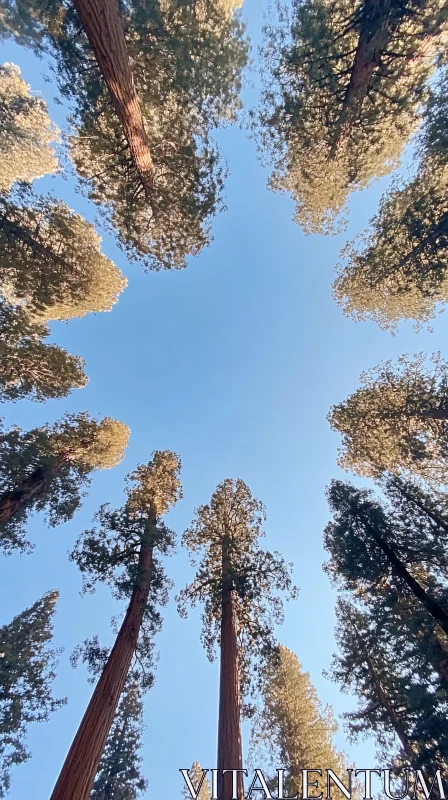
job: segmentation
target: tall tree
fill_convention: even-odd
[[[101,253],[101,240],[94,227],[60,201],[50,196],[36,196],[29,187],[20,190],[7,197],[0,197],[0,278],[2,295],[11,303],[21,303],[31,318],[36,318],[40,321],[65,320],[75,317],[81,317],[90,312],[109,311],[128,282],[113,262]]]
[[[143,705],[141,695],[142,693],[137,680],[127,680],[100,762],[93,788],[90,794],[90,800],[136,800],[147,788],[148,784],[140,772],[143,725]]]
[[[209,504],[200,506],[191,525],[184,533],[182,542],[191,553],[193,565],[200,558],[195,580],[179,594],[179,611],[185,617],[187,604],[204,603],[202,640],[210,659],[214,658],[216,643],[221,649],[217,764],[218,772],[218,795],[224,800],[230,800],[232,796],[232,774],[222,775],[222,769],[242,769],[241,702],[258,672],[264,659],[274,649],[273,624],[282,621],[282,602],[278,592],[286,590],[293,597],[296,591],[291,582],[291,565],[287,565],[279,553],[260,550],[258,540],[263,534],[261,526],[265,516],[263,504],[254,498],[246,484],[241,480],[226,479],[216,489]],[[244,793],[242,774],[238,773],[238,800],[243,800]]]
[[[381,200],[379,211],[371,221],[371,228],[345,247],[342,253],[344,260],[338,269],[338,276],[334,285],[334,296],[346,314],[358,319],[372,319],[384,328],[394,330],[401,319],[415,319],[421,324],[435,316],[437,304],[448,300],[448,140],[445,133],[448,127],[448,107],[446,99],[448,88],[448,71],[446,67],[436,88],[430,91],[424,129],[420,138],[418,170],[410,183],[399,179]]]
[[[343,714],[351,742],[374,732],[380,751],[380,761],[395,768],[399,763],[417,768],[424,766],[446,768],[448,750],[445,721],[447,708],[447,694],[439,691],[432,680],[431,667],[425,659],[419,658],[417,671],[414,657],[416,648],[402,648],[403,639],[397,640],[393,635],[384,641],[382,622],[370,608],[358,608],[340,598],[337,605],[337,618],[336,639],[339,651],[333,658],[329,677],[340,686],[343,692],[351,692],[359,700],[357,709]]]
[[[278,25],[267,28],[264,58],[266,75],[263,107],[260,115],[261,145],[272,164],[271,188],[291,193],[296,204],[295,220],[308,232],[327,232],[333,230],[350,192],[367,186],[371,180],[389,173],[396,167],[405,144],[418,125],[425,84],[435,65],[435,53],[441,48],[446,21],[443,10],[443,2],[418,0],[359,0],[354,4],[344,0],[293,0],[290,14],[282,7]]]
[[[59,596],[58,592],[49,592],[31,606],[18,615],[8,624],[0,627],[0,797],[4,798],[10,787],[10,771],[12,767],[25,762],[31,755],[26,746],[26,734],[29,723],[46,721],[53,712],[67,701],[54,699],[52,693],[52,685],[55,674],[58,651],[49,647],[52,637],[52,619]]]
[[[95,517],[99,527],[83,532],[71,556],[83,573],[86,590],[93,590],[98,580],[112,587],[116,598],[129,600],[125,616],[113,646],[66,758],[50,800],[88,800],[114,717],[133,660],[136,656],[142,670],[141,685],[146,689],[152,682],[150,671],[154,635],[161,626],[161,616],[157,606],[167,602],[167,579],[156,553],[165,554],[174,545],[174,534],[161,522],[161,517],[181,496],[179,457],[170,451],[155,451],[152,460],[146,465],[140,465],[127,479],[135,485],[128,487],[125,506],[112,512],[108,505],[103,505]]]
[[[30,94],[30,88],[21,77],[19,67],[10,63],[0,64],[0,128],[2,132],[0,144],[0,193],[7,192],[15,181],[31,181],[46,174],[55,172],[57,168],[57,158],[51,144],[59,139],[59,131],[50,121],[47,105],[43,100]]]
[[[83,358],[69,354],[65,349],[53,344],[47,344],[43,341],[51,334],[48,325],[41,321],[31,320],[23,307],[15,306],[0,300],[0,401],[14,401],[25,398],[40,402],[53,398],[65,397],[74,389],[83,387],[89,382],[84,370],[85,362]]]
[[[189,776],[195,790],[201,785],[201,787],[197,796],[197,800],[210,800],[212,793],[210,784],[207,775],[203,776],[203,770],[198,762],[196,760],[189,771]],[[182,795],[183,800],[191,800],[191,794],[187,786],[183,786]]]
[[[273,776],[269,783],[275,788],[278,779],[276,773],[280,763],[284,769],[284,796],[291,797],[302,794],[302,769],[316,768],[321,770],[331,769],[344,781],[347,765],[345,756],[334,747],[333,738],[338,728],[330,706],[323,707],[311,682],[309,674],[303,670],[301,663],[294,653],[281,645],[278,651],[268,662],[262,681],[262,703],[255,714],[252,727],[251,742],[252,761],[269,765],[264,769]],[[323,789],[311,787],[308,791],[311,796],[318,796]],[[335,786],[331,796],[342,798],[342,793]]]
[[[210,131],[222,122],[232,120],[239,105],[241,73],[247,59],[247,45],[239,18],[231,12],[240,3],[181,0],[162,4],[153,0],[145,4],[135,2],[119,7],[115,0],[103,0],[99,15],[88,1],[46,3],[17,0],[3,4],[3,35],[11,35],[38,49],[50,49],[57,61],[58,80],[63,93],[74,101],[72,157],[92,199],[100,205],[130,257],[142,259],[150,268],[185,266],[186,255],[196,255],[210,240],[210,220],[221,207],[222,172],[216,147],[210,143]]]
[[[361,375],[362,386],[343,402],[332,407],[328,417],[331,427],[342,435],[342,449],[338,464],[344,468],[352,470],[360,475],[373,476],[386,471],[396,474],[406,472],[435,485],[445,485],[448,476],[447,445],[448,401],[448,366],[438,354],[432,355],[427,365],[424,353],[411,358],[405,355],[400,357],[396,365],[388,361]]]
[[[52,425],[46,425],[25,432],[16,426],[6,429],[2,427],[0,438],[0,546],[8,554],[15,549],[29,550],[30,546],[25,537],[25,526],[30,513],[45,510],[48,525],[54,527],[70,519],[81,504],[82,488],[89,484],[91,473],[95,470],[112,468],[122,460],[129,436],[129,428],[119,421],[106,417],[98,421],[85,412],[68,414]]]

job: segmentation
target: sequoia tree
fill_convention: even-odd
[[[273,777],[269,783],[275,791],[278,779],[276,773],[279,764],[285,769],[284,780],[284,797],[293,797],[302,794],[302,769],[309,769],[311,764],[317,769],[332,769],[344,782],[347,766],[344,754],[336,750],[332,741],[338,727],[334,719],[332,709],[328,706],[323,707],[311,682],[309,673],[304,672],[301,664],[295,653],[280,645],[279,651],[268,662],[262,678],[262,702],[254,716],[251,739],[252,761],[269,765],[263,769]],[[343,795],[336,787],[332,787],[332,796],[340,799]],[[321,789],[309,788],[310,797],[320,794]]]
[[[8,624],[0,627],[0,797],[4,798],[10,787],[10,773],[11,767],[21,764],[30,758],[31,754],[27,749],[25,741],[28,725],[32,723],[46,721],[53,712],[67,701],[54,699],[52,693],[52,685],[55,673],[58,651],[49,647],[52,637],[52,619],[59,596],[58,592],[49,592],[27,609],[20,613]]]
[[[401,356],[395,365],[388,361],[361,375],[362,386],[345,400],[331,409],[328,418],[332,428],[342,434],[342,447],[339,463],[343,468],[351,470],[360,475],[373,476],[389,470],[392,474],[409,473],[430,483],[442,485],[447,482],[448,472],[447,448],[448,396],[448,366],[437,353],[431,357],[427,365],[425,355],[420,354],[413,357]]]
[[[435,53],[441,48],[446,21],[441,0],[404,0],[358,0],[354,4],[346,0],[293,0],[290,15],[282,8],[278,25],[267,28],[264,52],[265,74],[264,101],[260,117],[261,143],[273,167],[270,183],[272,189],[290,192],[296,204],[295,220],[308,232],[331,231],[351,192],[367,186],[372,179],[388,174],[396,167],[406,143],[419,124],[419,109],[424,99],[425,85],[435,65]]]
[[[266,658],[275,648],[272,625],[282,621],[282,602],[278,592],[286,590],[293,597],[296,591],[291,582],[291,565],[287,565],[279,553],[260,550],[258,540],[263,534],[261,527],[265,514],[263,504],[254,498],[246,484],[241,480],[226,479],[216,489],[209,504],[200,506],[191,525],[184,533],[182,542],[191,553],[193,565],[200,558],[195,578],[179,595],[179,608],[181,615],[185,616],[187,605],[194,605],[199,601],[204,603],[202,640],[210,659],[214,659],[216,643],[220,649],[220,680],[217,763],[218,773],[218,796],[224,800],[232,800],[232,776],[229,772],[222,777],[222,769],[242,769],[241,712],[243,699],[250,687],[255,688],[254,680]],[[242,774],[238,773],[238,800],[243,800],[244,793]]]
[[[189,777],[194,788],[197,792],[198,787],[201,787],[197,795],[197,800],[210,800],[212,793],[210,783],[207,776],[203,774],[203,770],[198,762],[196,760],[189,771]],[[182,795],[183,800],[191,800],[191,794],[187,786],[183,786]]]
[[[89,484],[91,473],[95,470],[112,468],[122,460],[129,436],[128,426],[107,416],[98,422],[86,412],[76,414],[68,414],[51,426],[46,425],[25,432],[15,425],[8,429],[2,428],[0,435],[0,546],[8,554],[15,549],[29,550],[30,546],[25,537],[25,526],[30,513],[45,510],[47,523],[53,527],[71,519],[81,502],[82,488]]]
[[[128,600],[128,606],[121,626],[69,751],[52,794],[51,800],[88,800],[119,701],[134,659],[138,662],[140,687],[145,690],[152,684],[151,663],[154,634],[161,628],[161,616],[157,606],[166,604],[169,584],[156,553],[166,554],[174,545],[174,535],[160,519],[181,496],[181,488],[179,479],[180,459],[170,451],[155,451],[152,460],[146,465],[140,465],[127,479],[134,485],[127,488],[127,500],[122,508],[112,511],[107,504],[102,506],[96,515],[97,527],[83,532],[71,556],[83,574],[85,590],[93,590],[98,581],[108,584],[117,598]]]
[[[434,317],[437,304],[448,300],[448,140],[446,134],[448,126],[448,71],[446,67],[436,88],[431,90],[427,108],[427,114],[419,145],[419,164],[414,178],[408,182],[397,180],[381,201],[379,211],[371,221],[371,228],[345,247],[343,251],[344,262],[340,265],[334,288],[334,296],[346,314],[358,319],[374,319],[381,327],[393,329],[401,319],[414,319],[421,323]]]
[[[10,63],[0,64],[0,127],[1,131],[0,150],[0,193],[7,192],[15,181],[31,181],[46,174],[55,172],[57,168],[57,159],[51,143],[58,140],[59,132],[50,120],[46,103],[41,99],[30,94],[30,88],[21,77],[19,67]]]
[[[59,85],[63,94],[71,99],[73,105],[71,155],[91,199],[98,203],[127,253],[152,268],[184,266],[186,255],[197,254],[210,239],[210,220],[220,208],[223,173],[216,147],[210,143],[210,131],[222,122],[233,120],[240,101],[241,73],[247,59],[247,45],[240,20],[233,12],[238,3],[233,0],[217,3],[212,0],[136,3],[120,5],[114,0],[103,0],[97,8],[87,0],[44,2],[15,0],[3,3],[3,33],[40,50],[49,50],[56,60]]]
[[[136,800],[147,788],[148,784],[140,772],[143,725],[143,705],[141,696],[142,692],[137,681],[128,679],[126,684],[102,755],[92,791],[90,795],[90,800]]]

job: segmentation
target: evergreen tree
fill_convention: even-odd
[[[7,554],[15,549],[29,550],[30,546],[25,539],[25,526],[30,512],[45,511],[47,523],[53,527],[71,519],[81,503],[82,488],[90,483],[90,474],[95,470],[112,468],[122,460],[129,436],[129,428],[122,423],[107,417],[99,422],[84,412],[76,414],[67,414],[52,426],[46,425],[25,432],[15,425],[8,429],[2,428],[0,436],[0,545]]]
[[[66,397],[73,389],[84,387],[89,381],[84,371],[85,362],[83,358],[72,355],[58,345],[46,344],[42,341],[50,335],[50,329],[45,323],[31,320],[23,308],[0,301],[0,401],[14,401],[25,398],[40,402],[50,398]]]
[[[309,673],[304,672],[301,664],[295,653],[280,645],[279,652],[269,660],[262,682],[262,704],[255,714],[251,740],[252,760],[270,765],[264,769],[273,775],[269,784],[274,792],[278,779],[276,772],[280,765],[285,769],[284,782],[284,796],[291,797],[302,794],[301,770],[311,768],[322,769],[324,776],[326,769],[332,769],[344,782],[347,766],[345,756],[333,746],[333,737],[338,727],[334,719],[332,709],[328,706],[323,707],[311,682]],[[317,796],[324,788],[309,787],[309,796]],[[336,787],[332,788],[332,796],[339,798],[343,796]]]
[[[160,629],[162,620],[157,606],[166,604],[168,581],[157,556],[158,551],[163,555],[171,549],[174,543],[174,535],[160,519],[181,496],[181,488],[179,479],[180,459],[170,451],[155,451],[152,460],[146,465],[140,465],[127,479],[135,485],[128,487],[125,506],[112,512],[108,505],[103,505],[95,516],[98,526],[82,534],[72,554],[83,575],[85,590],[93,591],[98,581],[108,584],[117,598],[128,600],[127,612],[65,761],[50,800],[88,800],[124,685],[134,660],[138,665],[136,676],[142,691],[150,687],[153,679],[151,672],[154,634]],[[98,659],[98,649],[89,647],[87,642],[87,657],[91,663]]]
[[[362,386],[345,400],[331,409],[328,418],[332,428],[342,434],[343,442],[339,463],[341,467],[352,470],[360,475],[374,476],[386,471],[398,475],[405,472],[435,485],[444,485],[447,481],[447,422],[448,418],[447,365],[438,354],[431,356],[429,366],[425,362],[426,358],[422,353],[413,357],[401,356],[395,365],[388,361],[361,375]]]
[[[46,103],[42,99],[31,96],[29,87],[21,77],[19,67],[10,63],[0,64],[0,128],[2,133],[0,143],[0,193],[7,192],[15,181],[31,181],[46,174],[55,172],[57,168],[57,160],[51,143],[58,140],[59,130],[51,124]]]
[[[347,729],[352,743],[373,732],[380,749],[379,756],[382,762],[393,768],[400,764],[419,768],[423,767],[447,769],[448,741],[446,734],[447,692],[438,685],[426,656],[427,651],[415,637],[397,636],[397,629],[387,616],[377,616],[378,606],[358,608],[340,598],[337,607],[337,621],[336,636],[339,652],[334,658],[328,676],[340,686],[343,692],[350,692],[358,698],[358,709],[344,714]],[[387,600],[382,609],[387,612]]]
[[[296,204],[295,220],[308,232],[327,232],[332,230],[350,192],[367,186],[372,179],[388,174],[396,167],[405,144],[417,126],[426,82],[434,68],[436,52],[441,48],[446,22],[442,1],[406,0],[400,3],[393,0],[360,0],[354,4],[344,0],[293,0],[290,14],[282,7],[278,25],[267,28],[264,55],[266,76],[263,108],[261,112],[261,144],[272,164],[271,188],[291,193]]]
[[[26,761],[31,755],[27,749],[25,740],[28,724],[35,722],[46,721],[53,712],[67,701],[55,700],[52,695],[52,683],[55,676],[56,658],[59,652],[48,647],[52,637],[52,620],[56,603],[59,597],[58,592],[49,592],[27,609],[18,615],[8,624],[0,627],[0,797],[4,798],[10,787],[10,768]]]
[[[274,649],[273,624],[282,621],[282,602],[277,592],[287,590],[292,597],[296,593],[290,578],[291,565],[287,565],[279,554],[261,550],[258,546],[258,538],[263,535],[261,527],[265,515],[262,503],[254,498],[246,484],[241,480],[227,479],[217,486],[209,504],[198,508],[191,526],[183,534],[183,544],[192,552],[192,563],[196,564],[196,553],[200,559],[194,581],[179,594],[179,611],[185,617],[187,604],[204,603],[202,640],[210,659],[214,658],[216,643],[220,648],[220,680],[217,763],[218,772],[218,795],[224,800],[232,798],[232,776],[220,774],[223,769],[242,769],[241,714],[241,702],[261,667],[264,659]],[[238,800],[243,800],[244,794],[242,775],[238,775]]]
[[[189,771],[190,779],[196,791],[202,780],[201,788],[197,796],[197,800],[210,800],[212,793],[210,783],[206,774],[203,780],[203,770],[199,763],[196,760]],[[191,794],[189,791],[187,786],[183,786],[182,795],[183,800],[191,800]]]
[[[223,174],[216,147],[210,143],[210,131],[222,122],[232,120],[239,105],[241,73],[247,59],[247,45],[240,20],[232,11],[238,2],[178,0],[121,5],[120,10],[115,0],[102,0],[100,13],[96,16],[89,0],[43,3],[39,0],[15,0],[3,3],[3,35],[12,35],[39,50],[49,49],[56,58],[59,84],[63,93],[72,100],[74,133],[71,151],[77,169],[90,193],[90,197],[102,207],[107,219],[129,256],[142,259],[151,268],[185,266],[186,255],[197,254],[210,238],[210,220],[220,208]]]
[[[141,691],[137,681],[127,681],[100,762],[93,788],[90,794],[90,800],[136,800],[147,788],[147,782],[140,773],[142,737],[143,729],[143,705],[141,697]]]
[[[448,88],[448,71],[446,67],[437,88],[431,90],[424,130],[421,136],[419,151],[420,161],[415,177],[409,182],[396,181],[381,201],[379,212],[371,221],[370,229],[345,247],[343,254],[345,262],[340,266],[334,288],[334,296],[346,314],[358,319],[374,319],[381,327],[394,330],[400,319],[416,319],[420,324],[434,317],[438,302],[446,302],[448,295],[448,140],[446,136],[448,125],[448,107],[446,99]]]
[[[437,570],[441,567],[446,581],[448,562],[448,552],[442,543],[426,540],[426,520],[416,516],[410,529],[402,526],[402,520],[372,498],[370,491],[358,489],[350,484],[333,480],[328,491],[328,500],[335,517],[325,528],[324,543],[331,556],[326,568],[330,575],[347,589],[365,592],[369,592],[382,580],[390,580],[404,586],[422,605],[448,637],[448,607],[444,598],[443,581],[437,578]],[[432,569],[434,556],[441,556],[440,564],[436,559],[436,570]]]

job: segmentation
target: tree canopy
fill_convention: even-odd
[[[448,88],[448,71],[445,67],[436,88],[431,88],[426,110],[424,126],[419,143],[419,165],[414,178],[408,182],[397,179],[381,201],[379,211],[371,221],[371,228],[344,247],[342,254],[344,260],[338,269],[338,276],[334,285],[334,296],[346,314],[358,320],[373,319],[383,328],[394,330],[400,320],[412,318],[423,324],[435,315],[438,303],[444,303],[448,298],[448,140],[446,134],[448,126],[448,107],[446,99]]]
[[[30,546],[25,537],[25,528],[30,513],[45,511],[47,525],[54,527],[70,519],[80,505],[84,487],[89,484],[91,473],[95,470],[113,468],[122,460],[129,436],[128,426],[107,416],[100,421],[93,418],[86,412],[67,414],[53,425],[49,424],[23,432],[18,426],[2,427],[0,438],[0,510],[3,522],[0,526],[0,541],[2,549],[7,553],[15,549],[29,550]],[[28,493],[31,482],[34,492]]]
[[[185,266],[186,255],[196,255],[210,240],[210,220],[222,206],[221,194],[224,173],[216,146],[210,142],[210,131],[220,123],[233,120],[240,103],[241,74],[247,59],[248,46],[239,17],[231,11],[240,3],[184,0],[122,4],[120,8],[127,50],[152,162],[152,196],[149,200],[100,69],[72,4],[57,1],[52,4],[15,0],[3,4],[3,33],[39,50],[49,50],[56,59],[59,85],[63,94],[71,99],[73,106],[71,156],[91,198],[99,204],[129,257],[142,259],[149,268],[173,268]]]
[[[351,192],[365,187],[373,180],[389,173],[397,166],[404,147],[419,123],[419,111],[425,96],[425,84],[434,67],[437,50],[441,48],[446,22],[441,1],[408,0],[404,2],[361,0],[353,5],[347,0],[293,0],[290,13],[282,6],[278,24],[267,27],[264,52],[265,89],[260,121],[260,143],[273,169],[270,181],[271,188],[291,193],[296,205],[295,220],[308,232],[330,232],[338,228],[338,219]]]
[[[50,121],[47,105],[43,99],[30,95],[30,88],[21,77],[19,67],[10,63],[0,64],[0,128],[2,133],[0,144],[0,193],[8,192],[15,181],[25,181],[29,182],[46,174],[55,172],[58,165],[56,154],[51,144],[59,140],[59,130]],[[0,31],[1,29],[1,12],[0,10]]]
[[[189,775],[193,786],[196,790],[200,783],[203,777],[203,771],[199,763],[196,760],[189,771]],[[209,780],[206,774],[205,775],[199,792],[197,796],[197,800],[209,800],[212,794]],[[187,786],[184,786],[182,790],[182,796],[183,800],[191,800],[191,794]]]
[[[31,606],[18,615],[8,624],[0,627],[0,797],[5,797],[10,787],[10,772],[11,768],[25,762],[31,755],[26,746],[26,733],[29,724],[48,720],[49,716],[67,701],[54,699],[52,692],[52,688],[59,651],[49,648],[52,637],[52,620],[59,592],[49,592]]]
[[[448,367],[439,354],[434,354],[428,361],[423,353],[413,357],[401,356],[396,364],[388,361],[361,375],[362,386],[343,402],[332,407],[328,417],[331,427],[342,435],[342,446],[338,463],[343,467],[360,475],[373,476],[385,471],[396,474],[406,472],[431,483],[445,484],[447,480],[447,438],[448,402],[447,389]]]

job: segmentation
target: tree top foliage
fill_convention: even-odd
[[[30,607],[18,615],[8,624],[0,628],[0,797],[4,798],[10,787],[10,768],[28,760],[32,754],[27,750],[25,740],[28,723],[47,721],[50,714],[66,703],[66,700],[55,700],[52,695],[52,688],[59,651],[49,648],[53,630],[52,619],[59,596],[59,592],[49,592]]]
[[[214,660],[216,647],[220,639],[221,608],[223,591],[230,590],[234,595],[240,647],[239,662],[243,693],[250,687],[251,671],[258,671],[258,657],[264,657],[276,647],[272,628],[283,621],[283,604],[278,592],[286,590],[288,597],[294,597],[297,591],[291,580],[292,565],[286,563],[279,553],[260,549],[257,540],[265,535],[261,528],[265,515],[264,505],[253,497],[248,486],[240,479],[225,479],[216,489],[209,504],[200,506],[191,525],[183,534],[182,543],[190,552],[192,564],[198,567],[194,581],[180,592],[178,599],[180,616],[186,616],[187,605],[195,606],[198,601],[204,603],[202,641],[210,660]],[[224,551],[227,565],[223,576],[223,557]]]
[[[338,462],[342,468],[352,471],[359,475],[374,476],[386,471],[396,474],[404,472],[434,484],[446,484],[448,477],[447,444],[448,402],[447,388],[448,364],[436,353],[428,359],[423,353],[413,356],[402,355],[396,364],[388,361],[362,374],[361,379],[362,386],[341,403],[332,407],[328,416],[331,427],[342,435],[342,446]]]
[[[277,24],[266,27],[264,53],[265,88],[260,119],[260,144],[273,168],[270,183],[272,189],[291,193],[296,204],[295,220],[309,233],[338,231],[338,218],[344,208],[350,192],[367,186],[371,180],[390,173],[398,164],[403,148],[419,124],[419,110],[425,96],[425,84],[435,65],[435,55],[443,44],[445,23],[442,0],[407,0],[403,3],[359,1],[354,4],[346,0],[293,0],[290,11],[281,5]]]
[[[0,64],[0,128],[2,133],[0,144],[0,193],[7,192],[15,181],[31,181],[46,174],[55,172],[58,165],[56,154],[51,144],[59,140],[59,129],[50,122],[47,105],[42,99],[31,95],[29,85],[21,78],[19,67],[11,63]],[[0,31],[1,27],[1,9],[0,11]]]
[[[2,425],[0,432],[0,495],[15,490],[37,472],[42,479],[42,488],[10,521],[0,526],[0,544],[7,554],[16,548],[29,550],[30,546],[25,539],[25,526],[30,512],[45,511],[48,526],[55,527],[70,519],[81,504],[82,488],[89,484],[91,471],[115,467],[122,460],[129,436],[129,428],[122,423],[106,416],[101,422],[93,418],[86,412],[68,414],[52,425],[48,424],[25,432],[15,425],[7,429]]]
[[[203,771],[198,761],[194,761],[189,771],[189,775],[194,788],[197,789],[201,781],[203,775]],[[212,794],[209,780],[206,774],[197,797],[197,800],[209,800]],[[191,800],[191,794],[187,786],[184,786],[182,790],[182,796],[183,800]]]
[[[93,226],[72,210],[64,202],[49,196],[36,196],[29,187],[18,191],[11,196],[0,198],[0,276],[3,294],[10,303],[22,303],[30,317],[40,320],[63,320],[82,316],[90,312],[109,311],[128,282],[113,262],[101,253],[101,239]]]
[[[416,319],[420,325],[434,317],[438,303],[447,301],[448,295],[448,140],[446,132],[448,128],[448,71],[445,67],[436,86],[430,89],[424,124],[418,143],[419,165],[414,178],[407,183],[402,179],[396,180],[381,200],[378,213],[371,220],[369,229],[347,244],[342,253],[343,262],[338,266],[338,276],[334,285],[334,296],[346,314],[357,320],[372,319],[382,327],[394,331],[398,322],[403,319]]]
[[[210,130],[225,121],[233,121],[240,102],[241,74],[247,60],[248,46],[239,16],[232,12],[240,3],[227,0],[217,3],[210,0],[153,0],[149,3],[136,2],[121,4],[120,8],[136,90],[140,103],[154,169],[154,204],[149,203],[134,165],[110,97],[72,4],[53,0],[50,4],[37,0],[14,0],[3,3],[3,33],[38,50],[49,50],[56,59],[59,87],[73,103],[71,156],[92,200],[98,203],[129,257],[142,260],[151,269],[184,267],[186,256],[196,254],[210,241],[210,220],[222,206],[221,193],[224,174],[216,147],[210,143]]]
[[[347,766],[345,755],[334,748],[333,737],[338,729],[331,707],[322,705],[311,682],[309,673],[305,672],[297,656],[281,644],[278,651],[267,663],[262,677],[262,702],[253,718],[250,748],[251,762],[269,764],[265,769],[277,783],[276,772],[280,763],[285,769],[285,788],[287,797],[302,792],[301,779],[301,770],[313,765],[316,769],[331,769],[343,779]],[[310,796],[317,796],[322,790],[310,787]],[[334,786],[334,797],[342,798],[342,793]]]

